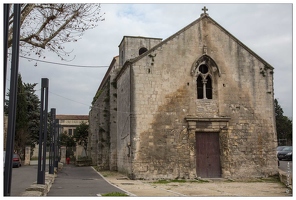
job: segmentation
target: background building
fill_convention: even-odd
[[[87,124],[88,124],[88,115],[56,115],[56,119],[60,120],[59,121],[59,132],[61,133],[65,133],[70,136],[73,136],[76,128],[79,125],[83,122]]]
[[[88,115],[56,115],[56,119],[60,120],[59,121],[59,134],[64,133],[70,136],[73,136],[76,128],[78,126],[83,122],[86,122],[84,123],[88,124]],[[74,154],[76,157],[79,156],[85,156],[85,153],[83,147],[79,146],[76,146],[76,148]],[[32,157],[38,157],[38,150],[39,148],[37,144],[36,147],[34,149]]]

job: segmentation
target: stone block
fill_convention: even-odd
[[[43,196],[47,194],[48,190],[48,185],[46,184],[33,184],[27,188],[26,187],[26,191],[36,191],[41,192],[42,195],[40,196]]]
[[[42,192],[38,191],[26,191],[20,194],[20,196],[34,197],[43,196]]]

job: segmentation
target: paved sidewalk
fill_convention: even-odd
[[[52,185],[49,192],[48,191],[47,196],[73,196],[71,197],[78,196],[100,196],[103,194],[114,192],[119,192],[123,193],[126,192],[120,189],[115,186],[109,184],[98,174],[96,170],[89,166],[83,167],[77,167],[71,164],[69,165],[64,165],[62,169],[58,172],[53,184]]]
[[[225,179],[215,179],[203,181],[195,182],[172,182],[163,184],[155,183],[151,181],[139,180],[130,180],[125,176],[116,172],[104,171],[99,172],[104,178],[108,182],[124,190],[129,192],[131,196],[146,197],[165,197],[203,196],[207,196],[211,197],[218,196],[227,196],[250,197],[276,197],[293,196],[287,193],[287,187],[282,183],[274,179],[261,179],[243,182],[230,181]]]

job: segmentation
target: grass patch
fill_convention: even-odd
[[[103,196],[130,196],[126,194],[125,193],[117,192],[116,192],[110,192],[112,193],[100,194]]]
[[[171,182],[183,183],[188,182],[186,180],[182,179],[173,179],[175,180],[171,180]]]

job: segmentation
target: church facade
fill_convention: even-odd
[[[117,170],[126,174],[133,179],[170,179],[183,178],[188,179],[199,178],[221,178],[243,179],[253,177],[263,177],[276,174],[277,170],[276,148],[277,144],[274,108],[273,67],[256,54],[211,18],[207,13],[203,13],[199,18],[173,35],[166,39],[128,36],[124,36],[119,46],[119,56],[114,57],[106,74],[95,96],[90,113],[89,153],[94,163],[103,169]]]

